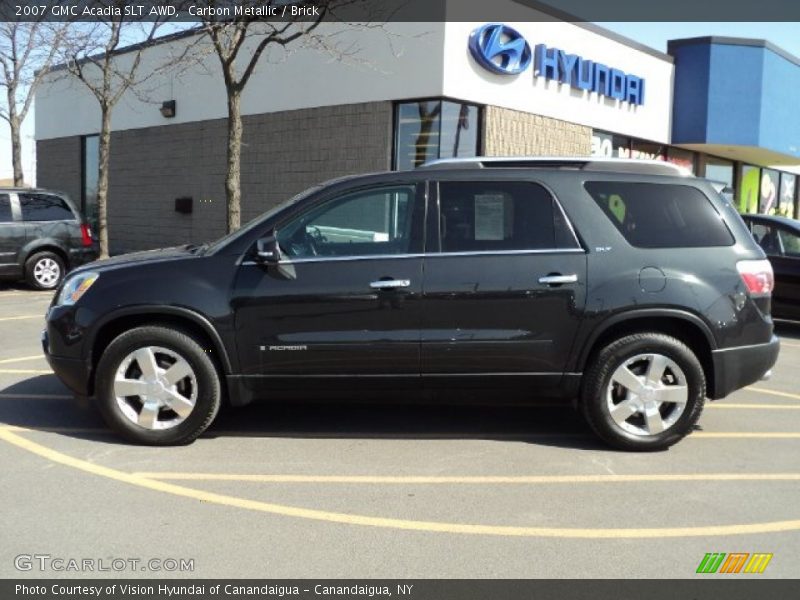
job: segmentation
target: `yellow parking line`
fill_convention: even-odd
[[[672,474],[612,475],[544,475],[522,476],[357,476],[335,475],[243,474],[214,473],[150,472],[135,472],[134,476],[160,480],[250,482],[263,483],[325,483],[370,484],[510,484],[609,483],[662,482],[691,481],[800,481],[800,473],[763,473],[759,474],[745,473]]]
[[[0,369],[0,374],[50,374],[53,372],[50,370],[23,369]]]
[[[707,408],[716,409],[733,409],[758,410],[762,409],[767,410],[800,410],[800,404],[795,405],[791,404],[756,404],[734,403],[714,403],[707,405]]]
[[[44,315],[40,314],[35,315],[24,315],[8,317],[0,317],[0,322],[7,321],[23,320],[30,319],[40,319],[44,320]]]
[[[800,400],[800,394],[785,392],[752,386],[750,387],[743,388],[743,391],[747,391],[755,393],[760,393],[782,397],[785,397],[797,400]]]
[[[782,347],[787,347],[800,348],[800,344],[791,343],[781,340],[781,342],[780,342]]]
[[[142,488],[209,503],[270,514],[332,523],[411,531],[479,535],[528,537],[616,539],[683,537],[702,537],[730,535],[759,534],[800,530],[800,520],[791,520],[742,524],[653,528],[573,528],[489,525],[447,522],[439,522],[380,517],[297,507],[254,500],[206,491],[147,478],[76,458],[34,442],[22,436],[17,432],[0,428],[0,439],[18,448],[32,453],[52,462],[88,473]]]
[[[13,363],[30,361],[40,359],[44,359],[44,355],[34,355],[30,356],[15,358],[4,359],[0,360],[0,364],[9,364]]]

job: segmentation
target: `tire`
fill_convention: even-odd
[[[29,286],[39,290],[52,290],[58,287],[66,274],[65,262],[59,255],[49,251],[43,251],[33,254],[25,263],[25,279]]]
[[[185,331],[159,326],[143,326],[128,331],[115,338],[103,353],[97,369],[96,398],[98,407],[108,425],[129,441],[152,446],[188,444],[204,432],[216,417],[221,403],[221,389],[220,376],[211,357],[199,341]]]
[[[581,409],[586,420],[595,433],[608,444],[618,449],[634,451],[648,451],[663,450],[676,443],[692,431],[700,416],[705,402],[706,382],[703,368],[693,351],[682,342],[670,336],[658,333],[640,333],[621,338],[604,347],[589,365],[583,380],[581,395]]]

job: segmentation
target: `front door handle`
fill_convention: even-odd
[[[553,285],[558,285],[570,283],[575,283],[579,280],[577,274],[564,275],[558,274],[550,274],[552,275],[543,276],[538,279],[538,282],[542,284]]]
[[[388,290],[409,287],[411,284],[410,280],[405,279],[397,280],[391,279],[393,280],[384,280],[374,281],[369,284],[372,289],[384,290]]]

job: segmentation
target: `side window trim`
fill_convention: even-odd
[[[557,197],[550,187],[539,181],[526,179],[522,182],[540,186],[549,194],[553,202],[554,210],[559,212],[574,245],[573,247],[559,247],[557,243],[553,248],[546,248],[507,250],[452,251],[448,252],[442,251],[440,225],[441,211],[440,192],[439,185],[449,180],[437,180],[429,182],[430,196],[434,197],[432,209],[433,216],[427,220],[427,225],[430,231],[426,231],[426,240],[431,242],[436,251],[429,251],[426,244],[425,256],[468,256],[491,255],[555,254],[560,253],[586,253],[585,249],[581,243],[573,224]],[[499,183],[503,180],[457,179],[461,183]],[[556,223],[554,211],[554,228]]]

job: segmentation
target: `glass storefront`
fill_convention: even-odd
[[[478,106],[438,99],[396,104],[396,118],[394,166],[398,170],[406,170],[418,167],[427,161],[439,158],[470,157],[477,156],[479,151],[480,110]]]
[[[97,194],[99,159],[99,135],[90,135],[82,137],[82,179],[81,202],[81,210],[88,220],[94,231],[98,230],[97,219]]]

